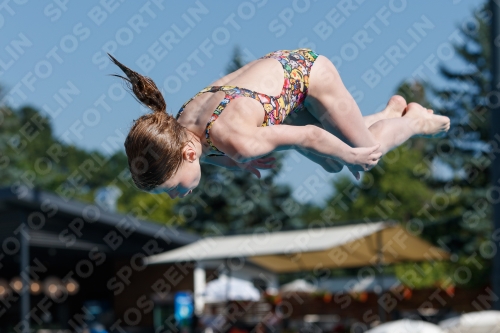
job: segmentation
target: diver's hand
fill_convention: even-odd
[[[237,166],[242,169],[246,170],[254,174],[255,174],[260,180],[261,176],[259,169],[263,170],[266,169],[271,169],[275,167],[274,163],[276,159],[273,157],[267,157],[263,158],[259,158],[245,163],[237,163]]]
[[[358,181],[360,178],[360,171],[367,171],[371,170],[375,166],[376,166],[382,155],[383,154],[379,151],[380,145],[380,144],[371,147],[351,148],[344,160],[344,162],[348,168]]]

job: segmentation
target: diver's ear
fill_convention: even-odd
[[[182,155],[183,155],[183,159],[187,161],[188,162],[194,162],[197,158],[197,154],[195,149],[190,145],[186,145],[183,150]]]

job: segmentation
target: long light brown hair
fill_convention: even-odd
[[[134,182],[139,189],[149,191],[160,185],[173,176],[178,169],[182,162],[182,151],[188,140],[185,128],[177,122],[177,120],[166,112],[166,103],[161,93],[152,79],[141,75],[125,66],[108,53],[112,61],[125,73],[126,77],[115,74],[111,74],[126,81],[128,87],[139,102],[150,108],[153,112],[142,116],[135,120],[124,143],[130,171]]]

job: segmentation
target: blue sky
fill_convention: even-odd
[[[456,31],[459,26],[473,21],[472,13],[484,2],[469,0],[376,1],[362,0],[324,1],[318,0],[282,1],[260,0],[238,1],[121,1],[117,0],[85,1],[39,1],[3,1],[0,8],[0,82],[6,93],[3,101],[15,107],[27,104],[43,110],[50,116],[56,135],[66,141],[87,149],[97,149],[105,153],[122,148],[121,136],[126,136],[133,120],[146,111],[129,95],[124,93],[122,83],[107,74],[120,72],[104,57],[108,51],[127,66],[151,77],[163,91],[169,112],[176,113],[180,106],[195,93],[223,74],[235,47],[239,46],[248,61],[274,50],[309,47],[330,58],[340,71],[343,81],[356,99],[364,115],[380,110],[403,80],[420,77],[433,81],[439,80],[435,67],[442,62],[459,67],[449,42],[460,41]],[[293,153],[286,159],[287,165],[279,180],[292,186],[299,201],[320,203],[331,191],[326,182],[335,176],[327,174],[319,167]]]

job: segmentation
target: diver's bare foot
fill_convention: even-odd
[[[407,106],[406,100],[401,96],[397,95],[393,95],[388,102],[386,107],[382,112],[384,115],[384,119],[398,118],[402,116]]]
[[[434,137],[444,133],[448,131],[450,127],[450,119],[445,116],[435,115],[431,109],[427,109],[416,103],[410,103],[407,107],[403,116],[412,118],[415,120],[414,125],[415,134],[418,136],[430,137]]]

